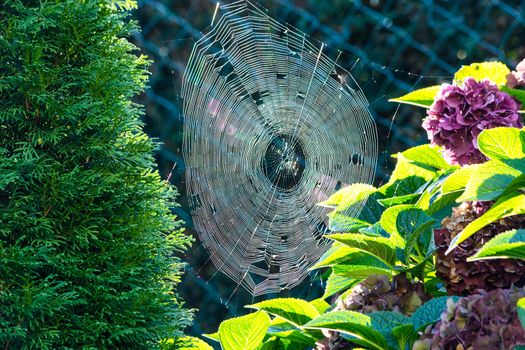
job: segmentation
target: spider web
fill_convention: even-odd
[[[338,189],[351,183],[368,183],[372,181],[377,159],[377,132],[364,95],[350,73],[344,70],[324,45],[317,45],[303,33],[287,24],[282,24],[270,18],[264,10],[244,0],[221,6],[221,16],[209,33],[195,43],[184,75],[182,91],[184,122],[183,150],[186,166],[186,183],[195,228],[214,265],[233,280],[256,296],[292,288],[300,283],[308,274],[309,269],[329,247],[329,242],[322,237],[326,230],[326,209],[316,205]],[[362,207],[355,205],[353,215],[357,215]]]

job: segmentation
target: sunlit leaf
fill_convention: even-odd
[[[481,152],[491,159],[506,159],[525,158],[524,142],[525,132],[518,128],[506,127],[496,127],[498,128],[487,129],[481,132],[478,137],[477,141],[479,149]]]
[[[414,147],[400,153],[405,157],[405,158],[414,163],[421,165],[429,166],[429,167],[441,170],[448,169],[454,166],[446,162],[441,153],[441,147],[435,146],[428,144],[418,146]]]
[[[501,197],[487,212],[467,225],[463,231],[453,238],[446,253],[447,254],[468,238],[484,227],[502,218],[525,213],[525,195],[519,192],[514,192]]]
[[[270,323],[270,319],[266,312],[259,311],[248,315],[235,318],[229,319],[221,323],[219,327],[219,338],[221,346],[223,350],[253,350],[260,346],[269,327]]]
[[[497,199],[505,190],[512,181],[522,174],[520,171],[506,164],[505,162],[495,159],[479,165],[474,173],[472,173],[466,185],[465,190],[461,196],[456,200],[459,202],[476,200],[485,201]]]
[[[278,316],[295,325],[303,325],[320,314],[313,305],[304,300],[292,298],[277,298],[264,301],[252,305],[248,305],[245,307],[254,309],[261,310],[273,315]]]
[[[485,259],[508,258],[512,258],[525,260],[525,229],[514,229],[498,234],[483,245],[476,254],[468,258],[468,261],[472,261]]]
[[[386,263],[391,265],[395,263],[395,250],[391,242],[388,238],[367,236],[363,234],[344,233],[342,234],[336,234],[326,235],[326,237],[343,244],[351,248],[354,248],[368,253],[380,259]]]
[[[440,90],[442,86],[437,85],[416,90],[409,93],[400,97],[396,98],[389,99],[389,102],[396,102],[406,104],[413,105],[426,108],[430,107],[434,101],[435,97]]]
[[[507,81],[506,76],[510,73],[510,69],[502,62],[483,62],[481,63],[474,63],[467,66],[463,66],[455,73],[454,77],[454,81],[459,84],[465,79],[470,77],[474,79],[479,82],[483,81],[487,79],[499,86],[505,85]]]
[[[347,311],[337,311],[323,314],[319,316],[303,326],[302,328],[307,329],[321,330],[326,329],[348,334],[354,337],[353,342],[357,344],[369,347],[373,349],[381,350],[390,349],[383,335],[372,328],[371,318],[368,316],[357,312]]]

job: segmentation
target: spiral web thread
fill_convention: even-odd
[[[195,44],[183,77],[184,150],[188,194],[195,228],[216,267],[256,296],[292,288],[300,283],[308,274],[309,269],[329,247],[329,242],[322,236],[326,231],[326,209],[316,205],[337,189],[350,183],[369,183],[373,178],[377,155],[377,132],[364,95],[350,74],[329,58],[324,45],[316,46],[305,34],[290,26],[273,20],[264,10],[244,0],[221,6],[222,16],[216,21],[211,31]],[[348,214],[357,215],[362,207],[358,205],[351,208]]]

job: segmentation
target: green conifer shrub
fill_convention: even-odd
[[[191,243],[179,228],[170,210],[176,192],[155,172],[153,152],[156,146],[142,131],[141,108],[130,99],[145,88],[148,60],[133,53],[137,49],[125,39],[135,27],[126,18],[126,11],[135,1],[89,0],[1,0],[0,5],[0,349],[150,349],[159,347],[162,339],[179,337],[184,326],[190,322],[191,315],[176,298],[174,287],[180,276],[182,264],[173,254]]]

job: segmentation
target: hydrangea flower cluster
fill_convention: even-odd
[[[525,332],[519,320],[516,308],[516,304],[519,299],[525,296],[525,291],[521,288],[513,288],[509,289],[498,289],[488,292],[482,291],[478,294],[470,295],[455,302],[450,298],[447,303],[447,310],[443,313],[439,322],[428,329],[422,337],[414,344],[413,349],[422,350],[461,349],[475,349],[479,350],[500,349],[514,349],[521,345],[525,345]]]
[[[508,94],[499,90],[497,86],[488,80],[478,82],[472,78],[466,78],[461,86],[444,84],[427,113],[427,116],[423,122],[423,126],[427,132],[432,144],[443,146],[444,150],[443,156],[449,163],[462,165],[480,163],[486,160],[485,156],[478,150],[477,139],[482,130],[500,126],[515,127],[522,127],[521,119],[518,113],[520,105],[515,99]]]
[[[507,81],[506,85],[511,88],[520,87],[524,87],[525,85],[525,59],[524,59],[516,66],[516,70],[511,72],[507,76]]]

